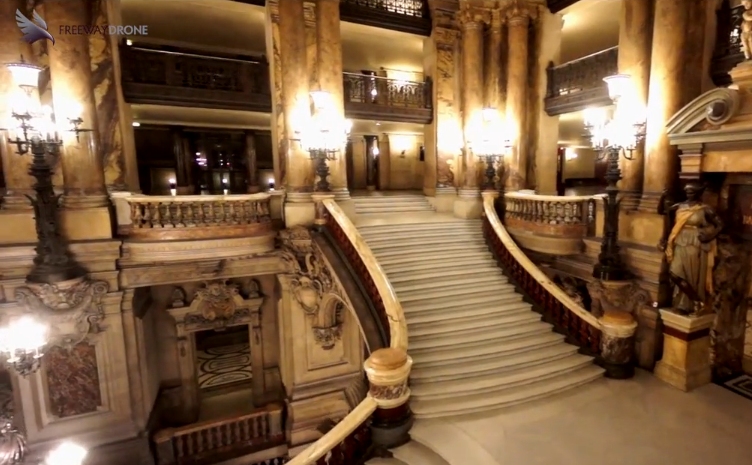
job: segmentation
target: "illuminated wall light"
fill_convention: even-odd
[[[565,161],[570,161],[575,159],[578,158],[577,150],[571,147],[567,147],[566,146],[564,155]]]
[[[133,122],[132,125],[134,127],[140,127],[141,125],[141,123],[137,122]]]
[[[176,180],[175,178],[171,178],[168,180],[170,189],[170,193],[172,196],[176,196],[177,194],[176,184]]]
[[[127,46],[131,46],[133,45],[133,41],[129,39],[126,40],[126,44]]]

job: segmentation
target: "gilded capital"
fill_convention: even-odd
[[[463,30],[481,29],[484,24],[490,23],[490,15],[489,11],[484,9],[471,7],[466,7],[457,12],[457,20]]]
[[[524,0],[512,0],[502,11],[507,20],[509,25],[514,26],[527,26],[530,20],[538,18],[538,5],[528,3]]]
[[[491,11],[491,17],[490,26],[493,31],[499,30],[500,31],[502,27],[503,21],[502,13],[500,9],[496,9]]]

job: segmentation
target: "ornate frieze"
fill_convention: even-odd
[[[310,319],[315,342],[325,349],[332,349],[342,337],[346,297],[325,260],[321,251],[314,243],[308,230],[304,228],[294,228],[281,231],[280,236],[282,251],[282,258],[286,265],[293,297]]]
[[[242,324],[251,324],[253,319],[252,315],[257,312],[263,300],[256,285],[249,294],[247,299],[240,295],[240,290],[237,284],[229,283],[226,279],[212,282],[207,282],[197,291],[189,307],[168,310],[182,327],[184,332],[192,332],[210,329],[219,329]]]
[[[642,306],[651,305],[652,301],[650,294],[635,282],[629,281],[607,283],[598,280],[594,280],[587,285],[588,290],[591,300],[591,312],[596,316],[600,316],[608,311],[626,312],[635,315]]]
[[[37,284],[31,283],[16,289],[15,298],[25,310],[50,326],[49,345],[70,348],[82,341],[91,333],[101,332],[104,313],[102,298],[108,291],[108,282],[91,280],[84,277],[55,284]]]
[[[538,18],[540,13],[540,5],[530,3],[524,0],[512,0],[501,9],[502,13],[510,25],[519,24],[523,24]]]
[[[456,17],[457,21],[463,30],[480,28],[485,24],[490,23],[491,18],[490,11],[482,8],[472,7],[464,5],[458,12]]]

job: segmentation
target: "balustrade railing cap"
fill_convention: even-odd
[[[375,350],[368,359],[367,364],[373,369],[386,371],[399,368],[405,365],[408,360],[408,356],[406,352],[398,348],[389,347]]]
[[[548,202],[580,202],[589,200],[596,197],[591,195],[581,196],[568,196],[546,195],[542,195],[533,193],[521,192],[510,192],[504,194],[505,198],[524,200],[530,200]]]
[[[211,201],[218,202],[225,201],[229,202],[236,201],[253,201],[266,200],[272,196],[268,193],[257,193],[253,194],[239,194],[217,195],[178,195],[174,196],[168,195],[154,195],[132,194],[127,196],[123,196],[129,203],[180,202],[194,202]]]

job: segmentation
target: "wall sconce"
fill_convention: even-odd
[[[570,161],[578,158],[578,155],[575,148],[570,147],[566,147],[564,151],[564,157],[565,161]]]
[[[406,158],[406,150],[402,150],[400,153],[400,158]]]
[[[177,187],[175,178],[170,178],[168,181],[169,185],[170,193],[172,196],[176,196],[177,195],[177,191],[176,187]]]

